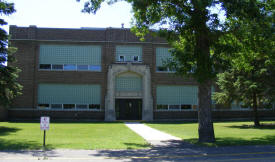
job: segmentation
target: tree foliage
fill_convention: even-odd
[[[14,56],[12,55],[15,51],[17,49],[10,47],[8,47],[8,35],[6,31],[1,27],[0,30],[0,105],[5,107],[8,106],[17,95],[21,94],[20,91],[23,87],[17,82],[18,74],[20,70],[17,68],[10,65],[10,63],[14,62],[15,60]],[[9,15],[15,12],[14,5],[13,3],[9,3],[1,1],[0,2],[0,14],[3,15]],[[0,26],[7,25],[7,22],[3,19],[1,17],[0,22]],[[5,64],[8,60],[8,64],[6,66]]]
[[[132,5],[134,16],[132,31],[142,38],[149,33],[151,28],[158,27],[158,35],[166,38],[173,48],[172,51],[174,57],[174,61],[170,61],[168,65],[177,70],[177,73],[183,76],[190,75],[199,83],[199,107],[198,111],[199,131],[199,142],[213,142],[215,139],[211,114],[211,88],[212,82],[219,70],[229,64],[228,59],[224,58],[225,53],[224,50],[236,50],[230,46],[220,43],[225,36],[232,32],[219,16],[217,12],[212,11],[217,10],[223,12],[226,19],[239,20],[249,20],[253,17],[261,17],[264,4],[268,1],[250,0],[230,0],[232,1],[224,0],[124,0]],[[99,9],[101,4],[105,1],[109,3],[117,2],[119,0],[86,0],[83,12],[94,13]]]
[[[259,126],[259,121],[257,112],[257,108],[268,103],[274,102],[275,96],[275,55],[275,43],[274,8],[275,2],[269,1],[264,4],[261,9],[261,15],[259,16],[248,19],[228,19],[226,24],[231,32],[222,39],[220,43],[227,46],[231,46],[230,50],[223,50],[225,57],[228,61],[228,68],[222,73],[218,75],[217,83],[221,91],[214,94],[213,96],[217,103],[228,104],[232,103],[234,101],[242,103],[253,108],[254,112],[254,122],[255,126]]]

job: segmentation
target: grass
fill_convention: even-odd
[[[147,148],[150,146],[142,138],[133,132],[122,123],[113,123],[96,122],[92,123],[50,123],[50,130],[46,132],[46,143],[47,149],[136,149]],[[0,122],[0,150],[15,150],[28,149],[26,150],[35,149],[41,149],[43,142],[43,131],[40,130],[40,123],[22,123]]]
[[[205,143],[201,145],[214,146],[223,146],[246,145],[275,145],[275,122],[270,121],[268,122],[262,122],[263,125],[260,127],[254,127],[252,122],[218,122],[214,123],[214,126],[216,141],[215,143]],[[147,123],[147,125],[151,127],[173,135],[181,138],[188,142],[193,143],[198,143],[198,124],[196,123],[177,122],[169,123],[161,123]]]

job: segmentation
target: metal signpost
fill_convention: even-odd
[[[49,130],[50,118],[51,117],[43,116],[45,117],[41,117],[40,120],[40,129],[44,131],[43,146],[45,149],[45,142],[46,134],[46,130]]]

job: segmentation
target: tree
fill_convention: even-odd
[[[10,47],[8,47],[8,35],[5,30],[1,27],[0,30],[0,106],[4,106],[4,107],[8,106],[17,95],[21,94],[20,91],[23,87],[17,82],[18,74],[20,70],[17,68],[10,65],[10,63],[14,62],[15,60],[14,56],[12,55],[15,51],[17,49]],[[5,15],[9,15],[15,12],[14,5],[13,3],[9,3],[1,1],[0,2],[0,13]],[[0,26],[7,25],[7,23],[4,19],[0,19]],[[6,66],[5,64],[8,60],[8,64]]]
[[[215,138],[211,113],[211,87],[213,78],[215,78],[216,74],[215,68],[221,66],[220,61],[223,61],[220,51],[215,51],[215,47],[221,36],[227,32],[222,21],[219,19],[218,14],[213,12],[213,8],[219,9],[225,12],[225,17],[244,18],[249,18],[253,14],[257,15],[260,11],[260,8],[256,4],[263,3],[255,0],[244,1],[234,0],[230,1],[224,0],[124,0],[132,4],[134,15],[134,26],[132,29],[137,35],[143,37],[149,33],[149,29],[155,26],[160,26],[158,33],[167,39],[174,48],[173,53],[175,59],[177,63],[174,64],[178,74],[184,75],[190,75],[198,81],[199,97],[199,101],[198,118],[199,126],[198,130],[200,142],[214,142]],[[104,0],[86,0],[86,1],[83,11],[86,12],[95,14]],[[119,0],[105,0],[109,3],[117,2]],[[194,73],[189,72],[193,67]],[[161,28],[164,24],[167,28]]]
[[[254,126],[260,126],[260,124],[257,110],[260,105],[264,105],[275,101],[275,47],[274,49],[275,41],[275,28],[273,20],[275,15],[273,10],[275,2],[263,5],[264,10],[260,11],[264,14],[248,20],[241,20],[229,19],[227,23],[230,31],[235,31],[223,38],[221,43],[231,47],[236,50],[224,50],[224,54],[230,52],[226,57],[229,61],[228,69],[218,75],[217,85],[219,86],[221,92],[216,92],[213,96],[217,103],[225,104],[225,103],[229,104],[234,101],[242,103],[253,108],[254,116]]]

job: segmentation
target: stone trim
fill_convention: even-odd
[[[115,98],[116,100],[115,93],[116,95],[115,88],[115,77],[120,74],[123,73],[128,72],[132,72],[137,73],[137,74],[142,76],[142,120],[147,121],[152,121],[153,119],[153,102],[151,90],[151,78],[150,67],[146,65],[135,65],[131,63],[128,63],[123,65],[121,64],[114,64],[110,65],[108,69],[107,80],[107,94],[105,98],[105,121],[114,121],[116,120],[115,107]],[[129,96],[126,98],[133,98],[133,96]]]

